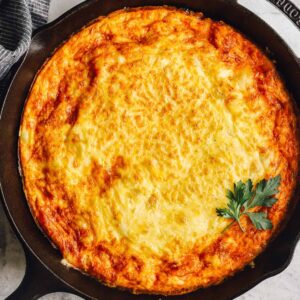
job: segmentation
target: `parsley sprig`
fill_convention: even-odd
[[[254,187],[251,179],[248,179],[245,183],[241,181],[234,184],[233,191],[227,190],[226,197],[230,200],[226,208],[217,208],[216,211],[218,216],[234,220],[223,230],[223,232],[233,225],[236,221],[239,225],[239,226],[243,232],[245,231],[240,222],[240,218],[244,215],[248,216],[255,227],[260,230],[272,229],[273,226],[271,222],[268,218],[266,212],[254,212],[250,210],[255,207],[270,207],[278,201],[275,195],[279,192],[278,189],[282,177],[279,175],[268,180],[263,179]]]

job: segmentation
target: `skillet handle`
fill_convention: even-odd
[[[26,262],[26,268],[24,277],[22,281],[18,287],[11,295],[6,298],[6,300],[35,300],[47,294],[57,292],[66,292],[73,293],[75,292],[68,287],[59,280],[39,262],[37,258],[30,252],[24,244],[23,246],[25,252]]]
[[[290,1],[288,0],[267,0],[270,2],[278,8],[295,24],[298,29],[300,29],[300,11],[298,7]]]

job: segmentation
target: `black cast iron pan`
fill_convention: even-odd
[[[8,217],[24,246],[27,265],[24,279],[16,291],[6,299],[15,300],[29,300],[36,299],[45,294],[57,291],[71,292],[87,299],[120,300],[154,300],[163,299],[167,297],[144,295],[133,295],[128,292],[106,287],[95,280],[72,269],[68,269],[61,264],[61,256],[58,250],[54,249],[38,228],[31,215],[23,192],[21,179],[18,168],[18,159],[17,150],[19,123],[25,99],[35,75],[45,60],[53,51],[57,47],[73,33],[92,20],[100,15],[105,15],[120,8],[150,5],[169,5],[201,12],[214,19],[220,19],[230,24],[248,36],[263,49],[270,49],[269,56],[277,62],[277,66],[286,82],[287,88],[293,96],[297,106],[300,106],[300,67],[295,56],[282,39],[265,23],[256,16],[232,0],[114,0],[90,0],[76,7],[53,23],[47,25],[34,35],[30,48],[16,74],[8,91],[2,110],[0,122],[0,176],[3,201]],[[255,268],[246,267],[245,270],[226,280],[220,285],[196,291],[186,295],[174,296],[173,299],[204,300],[229,300],[245,292],[266,278],[274,275],[286,268],[290,261],[300,233],[300,224],[299,220],[300,210],[300,189],[298,184],[285,226],[281,232],[261,255],[255,261]],[[295,8],[290,16],[297,25],[300,12]],[[290,1],[280,0],[271,2],[283,7]],[[291,14],[290,8],[285,12]]]

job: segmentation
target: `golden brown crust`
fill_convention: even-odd
[[[140,292],[164,294],[179,294],[218,283],[250,263],[265,247],[282,220],[295,185],[298,163],[299,147],[296,131],[296,119],[290,99],[273,64],[256,46],[228,25],[203,18],[201,14],[164,7],[151,7],[117,11],[96,21],[75,35],[56,51],[37,76],[25,107],[20,131],[19,148],[26,195],[36,221],[61,251],[65,259],[76,268],[97,278],[106,284]],[[226,222],[213,214],[215,208],[225,206],[225,190],[238,180],[268,178],[279,174],[282,178],[278,202],[270,209],[265,209],[274,226],[273,230],[257,231],[245,217],[242,222],[247,232],[243,233],[234,225],[224,234],[220,233]],[[140,204],[140,216],[131,224],[126,215],[133,219],[137,216],[131,212]],[[150,162],[149,152],[154,155],[160,153],[155,162]],[[136,202],[132,203],[133,187],[136,183]],[[146,131],[141,135],[137,134],[145,124]],[[173,154],[178,143],[180,154]],[[136,109],[147,108],[141,115]],[[140,149],[137,144],[141,139],[144,144]],[[144,194],[149,196],[146,200],[138,198]],[[158,218],[155,223],[148,215]],[[170,185],[165,191],[163,182]],[[165,142],[165,146],[158,146],[160,141]],[[177,142],[169,142],[175,137]]]

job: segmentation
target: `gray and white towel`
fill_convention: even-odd
[[[32,31],[47,22],[49,4],[50,0],[0,0],[0,105],[2,105],[4,94],[11,78],[9,71],[12,65],[16,63],[29,47]]]

